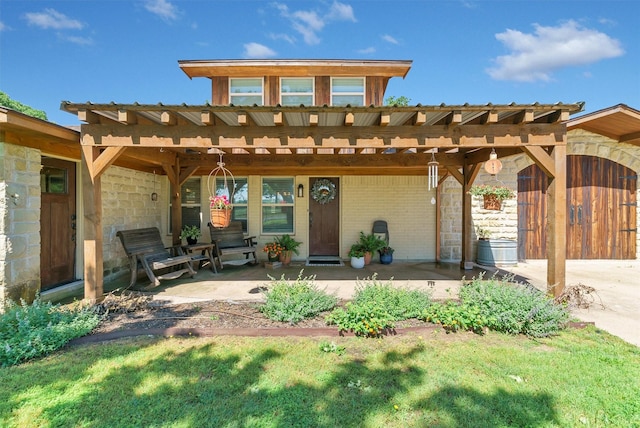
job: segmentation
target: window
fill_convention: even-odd
[[[239,221],[242,223],[244,232],[248,231],[247,221],[248,219],[248,183],[247,178],[235,178],[235,190],[229,188],[228,190],[233,192],[233,196],[231,200],[233,208],[232,215],[232,221]],[[216,178],[216,195],[225,195],[229,197],[223,178]],[[227,185],[232,188],[233,185],[233,180],[227,179]]]
[[[282,78],[280,82],[281,101],[279,102],[284,106],[295,106],[304,105],[309,106],[314,105],[314,78]]]
[[[68,184],[67,169],[48,166],[43,166],[40,172],[41,193],[63,194],[67,194],[68,190]]]
[[[230,95],[229,99],[231,104],[243,106],[252,105],[263,105],[263,78],[231,78],[229,87],[230,91]]]
[[[294,198],[293,188],[294,184],[294,178],[263,178],[262,183],[262,233],[271,233],[275,234],[290,233],[294,232],[293,226]]]
[[[345,106],[348,104],[352,106],[364,106],[365,101],[364,96],[365,80],[363,76],[362,78],[331,78],[331,104],[334,106]]]
[[[189,178],[181,187],[181,196],[182,218],[182,226],[193,225],[200,227],[202,222],[201,207],[201,178]],[[170,209],[169,220],[169,229],[171,233],[172,217],[172,213]]]

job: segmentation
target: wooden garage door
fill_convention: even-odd
[[[589,156],[567,156],[567,259],[636,259],[636,214],[637,210],[636,191],[637,175],[631,170],[610,160]],[[519,255],[520,260],[546,258],[546,191],[548,180],[538,166],[532,165],[518,173],[518,225]]]

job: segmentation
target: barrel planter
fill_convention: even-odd
[[[517,240],[499,239],[483,239],[478,240],[477,255],[477,263],[480,265],[501,267],[502,266],[513,266],[517,265]]]

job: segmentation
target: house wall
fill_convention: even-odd
[[[155,175],[155,187],[153,174],[112,166],[102,175],[103,223],[104,276],[106,281],[129,270],[128,259],[116,234],[120,230],[150,227],[158,227],[165,240],[165,244],[170,245],[171,241],[167,228],[168,196],[167,178]],[[155,202],[151,200],[151,194],[155,190],[159,198]]]
[[[640,147],[622,143],[604,136],[579,129],[568,131],[567,155],[587,155],[605,158],[621,164],[633,170],[639,175],[636,198],[639,202],[636,216],[638,231],[640,231]],[[441,193],[441,261],[460,261],[462,257],[460,252],[462,239],[461,232],[462,227],[460,214],[462,207],[461,185],[451,177],[446,179],[440,189]],[[503,208],[500,212],[484,210],[482,206],[482,197],[472,197],[472,219],[474,227],[481,227],[492,232],[492,238],[500,238],[517,239],[517,197],[503,201]],[[518,172],[534,163],[526,154],[522,154],[500,159],[504,167],[496,177],[515,192],[517,188],[517,176]],[[496,180],[483,170],[476,179],[475,184],[491,184]],[[636,258],[640,258],[640,233],[637,233],[636,252]]]
[[[32,301],[40,287],[40,174],[41,156],[38,150],[0,142],[0,309],[5,307],[8,299],[18,303],[22,299]]]

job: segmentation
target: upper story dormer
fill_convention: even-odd
[[[324,106],[382,106],[389,79],[393,77],[405,77],[413,61],[383,60],[184,60],[179,62],[181,69],[190,77],[206,77],[212,80],[211,105],[251,105],[277,106]]]

